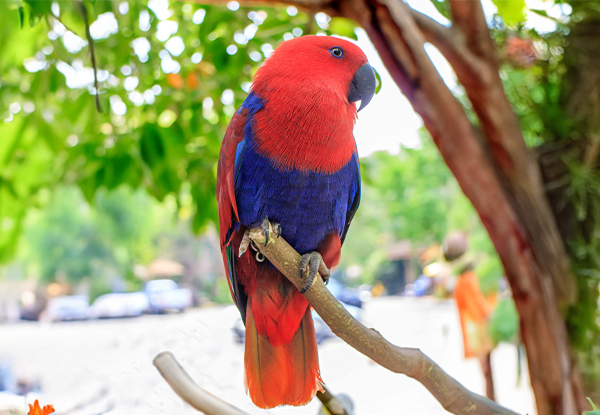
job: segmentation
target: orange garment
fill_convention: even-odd
[[[454,288],[454,296],[459,314],[463,338],[465,358],[474,357],[488,353],[493,349],[493,343],[488,331],[487,322],[489,316],[492,310],[481,291],[477,277],[472,271],[467,271],[460,276]]]

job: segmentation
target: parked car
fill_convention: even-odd
[[[362,301],[356,290],[346,286],[334,278],[330,278],[327,285],[328,288],[334,297],[340,301],[340,302],[353,317],[360,321],[362,314]],[[329,327],[313,309],[312,314],[315,331],[318,345],[327,338],[336,337]],[[239,343],[244,343],[245,339],[245,327],[241,319],[242,318],[238,318],[231,329],[234,333],[234,340]]]
[[[140,316],[145,312],[149,310],[150,306],[148,296],[143,292],[134,292],[132,293],[114,293],[102,295],[96,299],[91,307],[90,314],[90,318],[106,318],[135,317]]]
[[[89,318],[89,297],[82,295],[73,295],[71,296],[62,296],[51,298],[48,302],[45,309],[42,314],[42,319],[50,321],[65,321],[84,320]]]
[[[149,312],[154,313],[163,313],[168,310],[172,310],[182,312],[187,308],[192,306],[193,300],[193,295],[190,289],[183,288],[179,288],[173,280],[167,279],[147,281],[144,292],[145,291],[148,298],[149,304]]]

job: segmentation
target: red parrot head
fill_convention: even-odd
[[[376,81],[373,69],[368,63],[366,56],[359,47],[348,41],[336,37],[318,36],[305,36],[282,42],[257,72],[252,89],[258,92],[262,91],[281,90],[289,89],[291,93],[324,94],[329,98],[336,97],[348,104],[361,100],[360,110],[368,104],[373,96],[376,85]]]

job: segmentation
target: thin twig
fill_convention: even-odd
[[[94,42],[91,36],[90,32],[88,15],[87,10],[84,3],[82,1],[78,2],[85,26],[86,37],[88,42],[91,58],[91,62],[93,69],[94,78],[95,96],[95,101],[96,107],[98,112],[102,113],[102,110],[99,98],[99,86],[97,74],[97,65],[95,57],[94,46]]]
[[[171,352],[162,352],[154,358],[153,362],[163,377],[175,392],[188,404],[207,415],[248,415],[248,414],[211,394],[196,384],[186,371],[182,367]]]
[[[488,399],[468,390],[445,372],[427,356],[417,349],[398,347],[389,342],[374,329],[369,329],[351,316],[348,312],[328,290],[320,278],[316,278],[315,283],[304,295],[310,304],[337,336],[354,348],[382,366],[396,373],[404,374],[417,380],[428,389],[446,410],[457,415],[495,415],[499,414],[516,415],[514,411],[505,408]],[[263,255],[299,289],[305,284],[300,271],[300,255],[281,237],[277,238],[274,234],[270,235],[269,243],[265,246],[265,237],[260,228],[253,228],[249,235]]]
[[[327,408],[328,414],[335,415],[351,415],[346,411],[351,408],[346,408],[340,400],[328,389],[327,385],[322,385],[324,392],[318,391],[316,396],[320,401],[324,408]]]
[[[179,363],[171,352],[166,351],[160,353],[154,358],[153,362],[163,377],[174,391],[187,403],[196,409],[208,415],[246,415],[248,414],[217,397],[216,397],[197,385],[191,377]],[[344,406],[331,392],[324,384],[324,392],[318,392],[317,397],[328,411],[332,415],[349,415]]]

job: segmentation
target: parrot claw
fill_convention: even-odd
[[[300,267],[302,278],[308,269],[308,275],[305,284],[300,292],[303,294],[311,288],[319,272],[324,281],[327,282],[330,275],[330,271],[325,264],[320,253],[314,251],[309,253],[302,255],[300,262]]]
[[[280,237],[282,232],[282,228],[280,224],[277,222],[272,222],[273,228],[273,232],[276,236],[278,238]]]
[[[264,217],[261,224],[261,228],[264,236],[265,236],[265,240],[264,247],[268,244],[271,232],[278,238],[280,237],[282,232],[281,225],[277,222],[271,222],[268,217]]]

